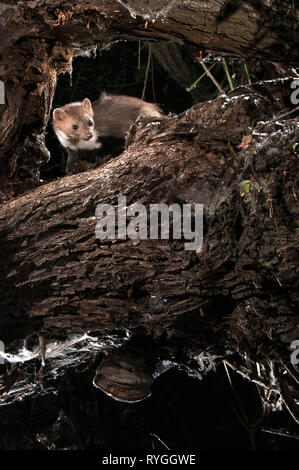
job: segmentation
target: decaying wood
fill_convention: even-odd
[[[298,288],[298,234],[294,226],[298,205],[296,187],[297,155],[294,143],[298,141],[298,121],[292,115],[278,119],[290,89],[290,79],[238,89],[227,97],[222,96],[211,102],[196,105],[179,116],[169,116],[151,123],[142,120],[133,127],[125,153],[95,170],[64,178],[38,188],[2,205],[0,217],[0,256],[2,260],[0,306],[1,311],[0,324],[2,337],[8,351],[15,352],[24,336],[38,333],[52,340],[65,340],[73,335],[98,334],[98,341],[104,344],[111,333],[117,341],[124,341],[123,331],[151,338],[153,355],[175,361],[198,370],[203,357],[221,358],[240,354],[266,368],[271,363],[290,362],[290,343],[298,337],[297,322]],[[152,203],[200,203],[204,204],[204,243],[200,251],[184,251],[184,240],[98,240],[95,235],[96,218],[95,210],[98,203],[109,203],[116,207],[119,194],[127,197],[127,205],[138,202],[148,207]],[[73,358],[73,363],[93,357],[94,337],[85,337],[83,346]],[[260,373],[258,379],[272,388],[269,372],[267,381]],[[250,180],[249,190],[242,194],[242,182]],[[51,355],[47,365],[51,371]]]
[[[1,163],[0,202],[39,184],[39,168],[48,161],[49,155],[44,143],[45,127],[49,119],[57,72],[71,71],[72,57],[94,47],[100,50],[109,47],[119,39],[151,40],[171,40],[182,43],[194,57],[199,56],[201,50],[218,54],[269,60],[288,65],[297,65],[298,37],[298,12],[292,2],[273,0],[243,2],[227,0],[204,2],[200,0],[153,0],[146,2],[131,0],[114,1],[92,0],[75,3],[71,0],[13,1],[4,0],[0,4],[0,79],[4,81],[6,90],[6,106],[0,104],[0,159]]]
[[[57,73],[71,72],[73,57],[93,48],[104,49],[120,39],[172,40],[182,43],[193,57],[199,57],[202,51],[225,55],[265,59],[288,66],[297,65],[298,39],[298,13],[292,1],[167,1],[153,0],[149,2],[92,0],[76,3],[69,0],[13,1],[0,2],[0,78],[5,82],[6,104],[0,106],[1,205],[0,210],[0,337],[5,345],[6,358],[16,363],[1,379],[1,401],[6,404],[34,393],[42,394],[56,387],[51,381],[54,373],[61,380],[69,367],[97,369],[97,353],[134,341],[152,364],[159,359],[167,359],[201,376],[224,358],[243,375],[266,389],[281,395],[292,415],[296,418],[297,408],[292,387],[296,367],[290,363],[291,343],[297,338],[298,272],[298,236],[295,217],[298,213],[297,158],[298,118],[296,113],[287,114],[290,103],[290,79],[238,89],[228,97],[222,96],[211,102],[196,105],[179,116],[168,116],[152,123],[141,121],[132,128],[125,153],[95,170],[68,177],[43,185],[39,178],[40,167],[50,157],[44,143],[45,128],[49,120]],[[204,243],[199,251],[184,251],[184,240],[98,240],[95,235],[97,203],[117,205],[118,195],[126,196],[128,205],[133,203],[204,204]],[[40,353],[44,364],[40,370]]]

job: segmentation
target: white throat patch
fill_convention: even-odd
[[[58,129],[56,130],[56,134],[61,144],[65,147],[69,147],[69,140],[66,134],[62,131]]]
[[[77,144],[74,148],[75,149],[83,149],[92,150],[100,148],[103,145],[99,142],[97,142],[97,139],[98,135],[96,131],[94,131],[93,137],[89,140],[79,140]]]
[[[69,139],[67,135],[62,131],[58,129],[57,128],[56,133],[56,134],[60,142],[64,147],[69,148],[73,150],[79,150],[81,149],[92,150],[100,148],[103,145],[99,142],[97,142],[98,133],[95,130],[93,136],[90,140],[79,140],[76,144],[72,144]]]

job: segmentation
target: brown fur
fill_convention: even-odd
[[[99,137],[103,137],[110,136],[120,138],[125,137],[130,127],[136,120],[140,116],[153,116],[158,117],[162,116],[162,112],[158,106],[152,103],[148,103],[140,99],[133,97],[122,95],[111,95],[103,93],[98,100],[93,103],[93,107],[95,119],[95,127]]]
[[[88,141],[90,141],[95,134],[94,129],[94,120],[93,118],[94,114],[91,103],[87,98],[80,102],[71,103],[59,108],[54,109],[53,116],[53,128],[63,146],[75,149],[81,144],[88,146]],[[77,130],[73,129],[73,125],[79,126]],[[92,125],[89,125],[91,121]]]
[[[130,127],[136,120],[140,116],[162,117],[162,112],[158,106],[152,103],[148,103],[137,98],[123,95],[111,95],[103,93],[98,100],[92,103],[86,98],[81,102],[70,103],[60,108],[55,108],[53,114],[53,128],[61,144],[66,148],[68,153],[67,168],[67,174],[78,172],[78,162],[77,151],[81,149],[86,150],[93,150],[101,147],[101,137],[125,138]],[[74,124],[79,129],[73,129]]]
[[[85,145],[83,141],[87,141],[96,134],[99,138],[104,137],[114,137],[121,138],[125,137],[130,127],[136,120],[138,116],[149,116],[158,117],[162,116],[162,112],[158,106],[152,103],[148,103],[137,98],[123,95],[111,95],[103,93],[98,100],[91,104],[87,98],[81,102],[70,103],[60,108],[54,109],[53,116],[53,127],[62,145],[73,149],[80,148],[80,144]],[[94,120],[94,126],[88,126],[88,120]],[[78,130],[73,129],[73,124],[78,125]],[[89,148],[88,142],[84,148]],[[62,131],[66,136],[61,136]]]

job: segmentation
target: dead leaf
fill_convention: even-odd
[[[241,149],[245,149],[249,147],[252,141],[252,135],[246,135],[248,136],[243,136],[241,144],[237,146],[237,147]]]

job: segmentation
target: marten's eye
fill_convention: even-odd
[[[72,126],[73,130],[77,130],[78,129],[78,125],[74,125]]]
[[[94,125],[93,124],[93,123],[90,119],[88,122],[89,127],[90,126]]]

